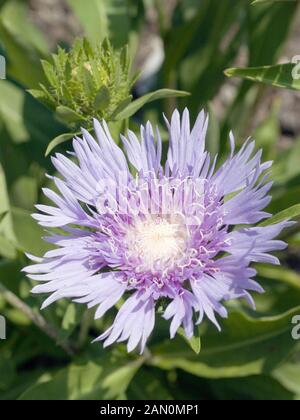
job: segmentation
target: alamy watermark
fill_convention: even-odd
[[[300,315],[297,315],[292,318],[292,323],[294,326],[292,330],[292,338],[295,340],[300,340]]]
[[[205,214],[207,203],[204,202],[205,192],[207,187],[205,179],[195,180],[191,178],[177,179],[172,179],[168,177],[163,177],[159,179],[152,177],[150,172],[144,179],[136,178],[128,180],[128,174],[120,172],[117,179],[104,179],[98,182],[96,189],[98,195],[96,206],[98,214],[122,215],[137,215],[141,213],[145,215],[160,216],[167,216],[174,215],[183,216],[187,225],[197,225],[201,224]]]
[[[6,321],[5,317],[0,315],[0,340],[5,340],[6,338]]]
[[[292,78],[295,80],[300,80],[300,55],[297,55],[292,58],[292,63],[295,64],[292,71]]]
[[[0,55],[0,79],[6,79],[6,60],[4,56]]]

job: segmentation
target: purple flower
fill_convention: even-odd
[[[128,341],[127,349],[131,351],[139,345],[142,352],[155,325],[155,309],[160,301],[167,302],[163,317],[170,321],[170,336],[174,337],[179,327],[183,326],[187,337],[192,337],[195,323],[200,324],[205,316],[220,329],[216,316],[228,317],[224,302],[231,299],[244,298],[254,307],[254,302],[250,292],[262,293],[263,289],[253,278],[257,272],[250,266],[252,262],[279,264],[279,260],[268,253],[285,248],[285,242],[273,239],[289,224],[285,222],[265,227],[252,226],[271,215],[263,211],[270,201],[268,194],[272,184],[267,181],[266,171],[270,168],[271,162],[261,163],[261,150],[254,154],[255,143],[248,140],[236,154],[233,134],[230,135],[231,154],[216,170],[216,163],[205,150],[205,139],[208,123],[203,111],[198,117],[194,127],[190,129],[189,113],[186,109],[181,118],[179,112],[175,111],[170,122],[166,121],[170,139],[166,163],[162,165],[162,143],[158,129],[155,133],[150,123],[141,128],[141,141],[129,130],[127,138],[122,137],[125,153],[113,140],[105,122],[94,121],[97,142],[86,130],[82,130],[83,139],[76,137],[73,142],[74,151],[69,158],[57,153],[52,162],[62,178],[52,177],[59,193],[44,188],[44,194],[55,206],[38,205],[37,209],[42,213],[33,215],[43,227],[57,229],[45,239],[56,246],[41,258],[29,256],[36,264],[25,268],[29,278],[42,283],[33,288],[33,293],[50,293],[42,308],[62,298],[69,298],[96,308],[95,318],[100,318],[122,298],[123,303],[111,327],[98,338],[106,346],[116,342]]]

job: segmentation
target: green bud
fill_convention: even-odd
[[[101,45],[92,46],[87,39],[77,39],[69,52],[59,47],[57,54],[53,54],[51,60],[41,62],[48,82],[47,86],[41,85],[39,90],[30,91],[36,98],[55,111],[57,118],[72,129],[76,130],[80,127],[91,128],[92,118],[104,119],[108,121],[113,121],[115,116],[132,101],[131,90],[136,79],[131,76],[131,64],[127,46],[120,50],[114,50],[107,38]]]

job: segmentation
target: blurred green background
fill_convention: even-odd
[[[96,46],[107,37],[116,49],[128,44],[134,71],[142,71],[140,78],[133,88],[132,95],[136,99],[148,92],[164,88],[188,91],[192,95],[181,98],[168,97],[145,105],[130,120],[130,127],[135,130],[147,118],[161,126],[163,111],[169,116],[174,108],[188,106],[193,119],[204,106],[210,115],[207,149],[223,157],[228,147],[228,133],[232,128],[240,145],[250,134],[264,151],[264,158],[274,160],[271,213],[296,218],[300,215],[300,99],[299,83],[284,90],[273,86],[275,79],[267,80],[267,84],[226,77],[223,71],[232,67],[258,67],[290,62],[300,51],[300,10],[298,1],[258,1],[254,6],[246,0],[0,0],[0,54],[6,57],[7,78],[0,81],[0,313],[7,319],[7,340],[0,340],[0,399],[181,399],[300,399],[300,342],[291,337],[293,316],[300,315],[300,230],[298,224],[283,234],[290,246],[288,250],[280,253],[282,267],[259,266],[259,280],[267,290],[265,296],[255,296],[258,312],[253,312],[241,302],[229,303],[230,317],[222,323],[222,334],[205,324],[200,329],[202,349],[195,352],[181,336],[170,342],[165,322],[159,322],[145,355],[127,354],[124,345],[116,345],[104,351],[100,345],[90,343],[111,322],[112,314],[97,322],[93,321],[93,312],[66,301],[60,302],[40,313],[42,297],[30,295],[31,283],[19,270],[27,263],[24,250],[40,257],[48,247],[41,239],[44,233],[30,217],[36,203],[45,202],[40,189],[51,182],[44,175],[54,173],[50,160],[44,153],[52,139],[68,131],[67,127],[49,110],[27,92],[46,82],[40,60],[49,58],[51,52],[56,52],[58,45],[68,50],[76,37],[85,36]],[[56,149],[64,152],[72,146],[67,140]],[[287,213],[279,213],[290,207]]]

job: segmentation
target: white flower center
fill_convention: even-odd
[[[177,259],[181,258],[185,250],[186,242],[188,234],[185,226],[177,220],[168,220],[164,218],[155,217],[151,217],[144,221],[138,221],[135,225],[129,232],[127,236],[127,241],[129,256],[138,257],[142,265],[141,270],[150,270],[154,272],[158,270],[165,270],[173,266]]]

